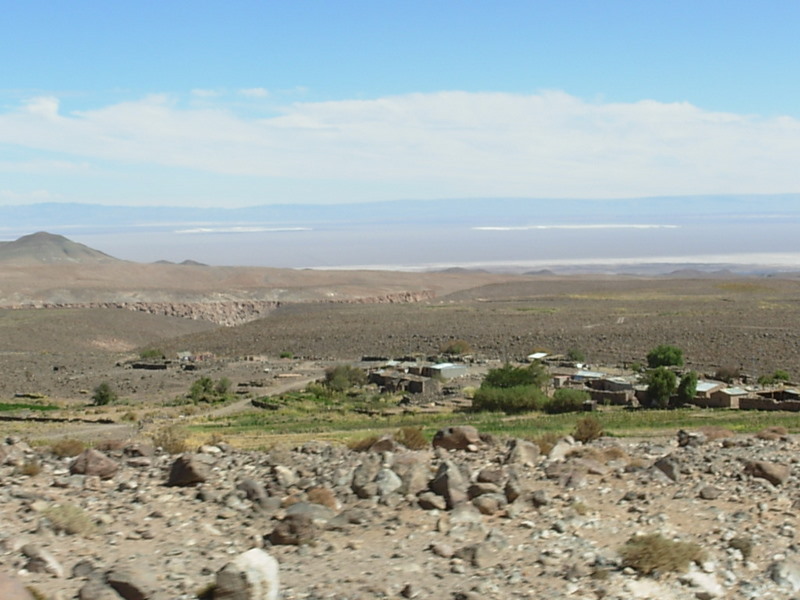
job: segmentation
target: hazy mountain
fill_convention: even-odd
[[[0,244],[0,262],[23,265],[30,264],[51,264],[78,263],[82,264],[114,262],[118,260],[106,254],[70,240],[63,236],[42,232],[24,236],[14,241]]]

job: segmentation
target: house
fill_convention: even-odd
[[[548,352],[536,352],[531,354],[526,357],[527,362],[535,362],[544,360],[548,356]]]
[[[740,400],[749,396],[749,392],[743,388],[739,387],[727,387],[711,393],[708,399],[704,401],[704,404],[697,404],[707,407],[730,408],[736,409],[740,408]]]
[[[445,379],[451,379],[466,375],[468,372],[466,365],[451,363],[440,363],[423,367],[422,371],[422,375],[428,377],[437,377]]]

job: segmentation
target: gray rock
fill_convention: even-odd
[[[559,461],[564,460],[569,453],[575,448],[575,441],[570,437],[566,437],[558,440],[548,453],[548,459],[552,461]]]
[[[398,491],[403,494],[416,495],[427,488],[430,477],[429,462],[429,454],[420,452],[404,452],[395,456],[394,462],[391,469],[400,477],[402,483],[401,487]]]
[[[24,555],[29,559],[25,567],[28,571],[38,573],[48,573],[56,577],[61,578],[65,576],[65,569],[50,551],[35,544],[26,544],[21,549]]]
[[[452,508],[458,504],[467,501],[467,491],[468,479],[460,470],[456,464],[451,461],[444,461],[440,465],[436,474],[429,484],[430,490],[441,496],[445,499],[448,508]]]
[[[366,499],[377,495],[378,489],[375,483],[375,479],[382,467],[381,457],[376,454],[371,454],[366,456],[359,466],[357,466],[353,473],[352,488],[353,492],[360,498]]]
[[[268,495],[264,486],[260,483],[251,478],[244,478],[236,485],[237,489],[243,491],[245,494],[246,498],[258,506],[265,507],[268,501]]]
[[[768,575],[773,582],[784,588],[790,588],[795,592],[800,591],[800,563],[796,560],[786,559],[772,563],[768,569]]]
[[[174,461],[171,467],[167,483],[170,486],[188,486],[193,485],[207,481],[211,470],[210,465],[214,459],[205,455],[197,454],[183,454]]]
[[[77,456],[70,465],[70,473],[89,476],[96,476],[102,479],[109,479],[113,477],[119,469],[119,463],[101,452],[90,447]]]
[[[224,566],[216,575],[216,586],[214,590],[214,600],[277,600],[279,592],[279,569],[277,560],[266,552],[260,549],[252,549],[241,554],[235,559]]]
[[[505,464],[526,466],[531,467],[536,465],[540,454],[540,450],[538,445],[529,441],[516,438],[509,441],[506,455],[504,459]]]
[[[714,486],[704,486],[699,492],[699,498],[706,500],[713,500],[717,498],[721,495],[722,491],[718,488]]]
[[[78,593],[79,600],[121,600],[121,596],[113,588],[108,585],[103,577],[92,577],[81,587]]]
[[[315,540],[318,534],[318,529],[309,515],[305,514],[295,514],[293,515],[287,515],[282,521],[278,522],[268,538],[273,545],[304,545],[310,543]]]
[[[663,473],[668,478],[673,481],[678,481],[680,474],[680,466],[677,460],[671,455],[667,455],[660,458],[654,463],[654,467]]]
[[[417,501],[420,507],[425,510],[445,510],[447,507],[447,503],[443,497],[433,492],[428,491],[418,494]]]
[[[376,484],[378,494],[381,498],[387,496],[401,489],[402,485],[402,481],[398,475],[392,470],[387,468],[383,468],[376,475],[374,483]]]

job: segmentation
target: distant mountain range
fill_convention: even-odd
[[[330,227],[393,223],[403,225],[438,223],[471,226],[513,226],[524,224],[658,223],[665,224],[712,220],[716,223],[754,219],[800,218],[800,194],[735,196],[734,195],[590,200],[583,199],[499,198],[422,200],[330,205],[288,204],[263,205],[244,208],[210,208],[114,206],[76,203],[44,203],[28,205],[0,206],[0,237],[10,238],[41,230],[89,233],[101,229],[108,232],[118,229],[167,230],[179,227],[199,227],[210,224],[215,226]]]

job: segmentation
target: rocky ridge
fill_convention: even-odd
[[[280,577],[280,597],[289,600],[393,598],[578,598],[582,599],[787,598],[800,594],[800,551],[797,544],[798,441],[781,435],[719,438],[684,432],[675,440],[620,441],[605,438],[585,445],[564,437],[543,454],[538,445],[524,440],[497,441],[478,436],[474,430],[454,428],[436,436],[434,448],[412,451],[385,437],[363,453],[320,442],[266,452],[239,452],[220,442],[176,457],[143,442],[113,443],[66,460],[12,438],[0,447],[2,574],[28,585],[50,600],[186,599],[199,597],[259,599],[275,598]],[[621,558],[620,549],[631,537],[653,534],[700,545],[704,556],[682,573],[660,572],[645,574]],[[246,590],[228,588],[232,581],[247,581]]]

